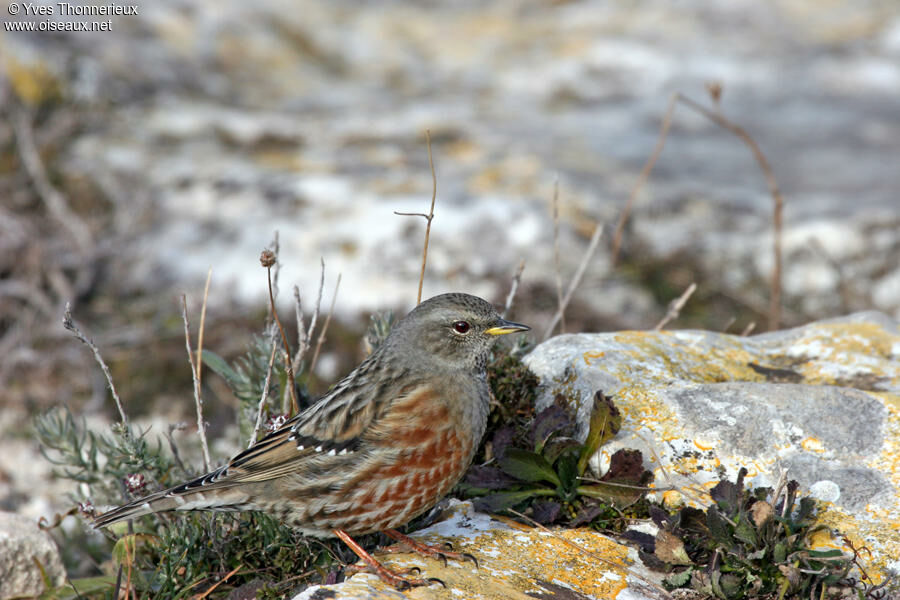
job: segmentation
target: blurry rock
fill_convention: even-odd
[[[46,590],[41,572],[36,563],[40,564],[50,581],[55,585],[60,585],[64,582],[65,572],[59,552],[55,543],[49,535],[41,530],[34,521],[15,513],[0,512],[0,599],[35,596]]]

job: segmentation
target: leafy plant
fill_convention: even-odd
[[[812,535],[827,528],[815,522],[815,500],[808,497],[798,498],[798,482],[790,481],[781,492],[775,493],[769,488],[744,489],[745,469],[741,469],[735,482],[721,481],[709,492],[714,502],[706,511],[686,506],[672,515],[658,507],[651,507],[651,517],[660,529],[655,538],[645,534],[630,535],[642,545],[640,557],[647,566],[670,573],[664,581],[669,588],[690,587],[708,596],[725,600],[750,597],[819,597],[831,586],[835,586],[846,579],[853,564],[853,560],[836,549],[815,550],[811,546]]]
[[[480,496],[475,502],[477,509],[497,511],[518,507],[531,514],[532,518],[544,524],[561,523],[576,525],[587,523],[608,526],[609,520],[618,516],[621,509],[632,505],[642,498],[644,488],[652,478],[652,474],[644,469],[640,452],[635,450],[619,450],[611,458],[610,468],[602,476],[588,471],[590,458],[617,433],[621,425],[621,414],[609,398],[598,392],[594,399],[587,438],[582,444],[574,438],[575,423],[563,405],[564,398],[558,397],[557,402],[534,417],[527,430],[528,446],[524,448],[512,445],[517,435],[508,428],[499,429],[493,436],[492,449],[496,464],[471,467],[461,489],[470,496]]]

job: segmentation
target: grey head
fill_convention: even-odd
[[[436,296],[422,302],[395,325],[384,344],[386,352],[392,353],[402,352],[405,359],[428,368],[439,368],[443,370],[476,371],[484,369],[492,346],[500,335],[530,330],[528,326],[504,320],[490,303],[478,297],[462,293],[449,293]]]

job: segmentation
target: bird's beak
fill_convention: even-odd
[[[486,334],[498,336],[518,332],[527,331],[531,329],[529,326],[509,321],[500,318],[495,325],[485,331]]]

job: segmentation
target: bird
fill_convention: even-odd
[[[378,532],[434,558],[471,559],[475,557],[420,543],[396,530],[433,507],[461,479],[473,458],[486,428],[491,396],[485,370],[494,344],[500,336],[530,330],[528,326],[503,319],[488,301],[465,293],[447,293],[425,300],[396,323],[382,343],[351,372],[311,405],[220,467],[193,480],[129,502],[95,517],[94,526],[100,528],[122,520],[164,511],[264,511],[307,536],[319,538],[339,537],[382,581],[401,589],[432,584],[439,580],[413,578],[386,568],[367,552],[351,537]]]

